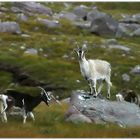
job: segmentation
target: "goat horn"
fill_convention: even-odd
[[[40,88],[47,96],[50,101],[50,98],[48,94],[45,90],[45,89],[39,86],[37,87]]]
[[[57,103],[60,105],[61,105],[63,104],[52,95],[51,96],[56,102]]]

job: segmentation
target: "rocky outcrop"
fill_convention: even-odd
[[[140,110],[138,106],[132,103],[127,102],[125,101],[121,102],[115,101],[110,101],[104,98],[98,98],[100,97],[94,98],[93,96],[89,96],[88,93],[82,93],[79,91],[74,91],[71,96],[70,102],[70,106],[65,115],[66,121],[70,121],[75,123],[79,122],[96,123],[104,124],[109,123],[113,123],[117,124],[122,127],[131,126],[140,126]]]
[[[139,28],[135,30],[132,34],[132,36],[140,36],[140,28]]]
[[[79,5],[81,6],[77,6],[73,9],[73,13],[76,15],[77,15],[78,18],[82,18],[82,19],[86,20],[86,18],[88,11],[88,7],[84,5]]]
[[[17,14],[17,21],[22,22],[27,22],[28,20],[28,18],[25,14],[21,13],[19,14]]]
[[[110,15],[97,11],[93,11],[95,12],[93,13],[89,16],[89,18],[91,21],[91,23],[90,32],[94,33],[98,35],[105,36],[115,36],[118,28],[118,22],[113,19]]]
[[[66,19],[70,21],[72,21],[72,22],[77,20],[77,16],[73,13],[69,12],[65,12],[64,11],[60,12],[60,13],[55,15],[56,18],[57,16],[57,19]]]
[[[122,17],[123,15],[123,19],[119,20],[122,22],[127,23],[139,23],[140,21],[140,13],[138,13],[131,16],[132,15],[124,15],[123,13]]]
[[[101,42],[103,43],[101,46],[102,48],[115,49],[121,50],[125,52],[126,53],[130,52],[131,49],[129,47],[122,45],[117,42],[117,40],[113,39],[109,39]]]
[[[0,32],[5,33],[3,32],[12,33],[17,33],[17,34],[21,33],[21,31],[18,23],[14,22],[0,22]]]
[[[52,10],[50,8],[43,5],[39,3],[35,2],[14,2],[13,4],[14,8],[12,8],[16,11],[18,11],[18,10],[23,12],[26,13],[31,13],[29,12],[33,13],[42,14],[52,15]]]

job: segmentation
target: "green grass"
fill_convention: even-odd
[[[48,83],[50,82],[57,86],[63,86],[67,88],[66,90],[55,91],[54,94],[59,95],[61,99],[64,98],[69,97],[72,91],[78,89],[89,90],[89,88],[86,80],[81,76],[78,61],[76,55],[72,50],[76,47],[74,42],[78,42],[81,46],[84,41],[88,42],[89,49],[86,55],[87,58],[102,59],[109,61],[112,67],[112,76],[111,80],[113,84],[111,91],[111,100],[115,100],[115,95],[118,91],[124,88],[134,89],[139,95],[140,87],[140,75],[134,75],[129,73],[135,65],[140,64],[140,46],[139,48],[140,41],[139,37],[125,38],[116,38],[119,44],[129,47],[132,50],[128,53],[125,53],[125,57],[123,51],[114,49],[105,49],[100,47],[104,41],[111,38],[97,36],[79,28],[74,26],[72,23],[64,19],[60,19],[59,21],[61,25],[59,28],[48,28],[36,20],[38,17],[42,18],[53,19],[47,15],[40,14],[29,16],[29,20],[26,22],[19,22],[22,33],[30,35],[29,39],[20,35],[5,33],[0,33],[0,63],[4,63],[15,66],[19,66],[24,71],[29,74],[33,78]],[[88,124],[78,124],[78,125],[70,123],[64,121],[64,116],[67,106],[59,107],[54,105],[48,108],[41,104],[35,111],[37,121],[33,124],[30,120],[24,127],[21,123],[22,119],[20,117],[14,118],[9,118],[8,124],[4,124],[0,123],[2,129],[0,132],[0,137],[68,137],[92,137],[90,138],[99,137],[109,138],[120,137],[140,137],[139,128],[128,128],[124,129],[111,124],[106,126],[102,125]],[[90,10],[92,6],[97,6],[102,11],[112,15],[116,19],[120,19],[122,14],[131,14],[139,13],[140,7],[140,3],[104,2],[92,2],[70,2],[68,9],[62,3],[54,2],[55,3],[44,2],[43,4],[53,9],[53,12],[59,12],[63,10],[72,11],[74,7],[83,4],[88,6]],[[6,89],[11,82],[13,82],[12,74],[5,71],[0,71],[0,89]],[[2,21],[16,21],[16,14],[8,11],[4,13],[9,16],[3,16]],[[23,52],[28,48],[34,48],[38,50],[38,55],[28,55]],[[124,82],[121,77],[123,73],[129,74],[131,79],[130,82]],[[12,3],[4,2],[3,6],[10,8]],[[26,89],[26,87],[19,87],[25,90],[29,90],[31,94],[35,95],[35,92],[31,91],[31,89]],[[106,88],[104,85],[103,91],[103,95],[106,96]],[[25,50],[21,49],[21,46],[26,46]],[[76,80],[80,80],[80,83],[77,83]],[[69,56],[64,59],[64,55]],[[44,50],[40,52],[40,48]],[[8,132],[6,136],[4,132]]]
[[[78,124],[74,124],[70,122],[65,122],[64,119],[64,115],[63,115],[68,107],[69,106],[65,104],[62,106],[60,106],[53,104],[49,107],[48,107],[44,104],[40,104],[35,110],[34,112],[36,120],[37,121],[33,122],[28,117],[27,122],[27,123],[23,125],[22,123],[22,119],[20,116],[14,117],[9,117],[8,119],[8,123],[6,124],[0,123],[1,128],[0,135],[1,138],[129,138],[135,138],[140,137],[139,131],[140,129],[139,127],[133,128],[121,128],[118,126],[111,124],[106,125],[96,124],[84,124],[86,123]],[[6,136],[5,133],[4,133],[6,130]]]

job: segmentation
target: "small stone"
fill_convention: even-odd
[[[130,80],[130,76],[128,74],[124,73],[122,76],[123,81],[129,82]]]
[[[47,58],[49,56],[46,54],[42,55]]]
[[[22,37],[29,38],[30,36],[31,35],[25,34],[21,34]]]
[[[27,48],[25,46],[21,46],[20,48],[21,50],[25,50]]]
[[[43,24],[47,27],[51,28],[55,28],[60,27],[60,24],[58,20],[51,20],[38,18],[38,21]]]
[[[80,80],[76,80],[77,83],[80,83]]]
[[[126,52],[129,52],[130,50],[131,49],[127,47],[122,45],[109,45],[108,48],[113,49],[118,49],[122,50]]]
[[[131,73],[136,74],[140,74],[140,65],[136,65],[131,71]]]
[[[38,51],[43,52],[43,49],[41,48],[38,49],[40,50]]]
[[[73,114],[68,118],[65,120],[68,121],[78,124],[76,123],[92,123],[92,122],[89,118],[82,114]]]
[[[62,56],[62,58],[66,58],[65,59],[69,57],[66,53],[65,55]]]
[[[23,53],[26,54],[37,55],[38,53],[38,51],[36,49],[32,48],[28,49]]]

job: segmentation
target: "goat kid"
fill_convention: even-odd
[[[100,92],[101,92],[103,84],[104,79],[107,84],[107,97],[109,100],[110,96],[110,88],[112,84],[110,80],[111,76],[111,67],[110,63],[109,63],[106,61],[95,59],[96,60],[91,59],[87,60],[85,57],[85,54],[87,50],[87,47],[83,46],[82,48],[77,47],[79,48],[74,49],[74,52],[75,50],[78,56],[80,68],[82,76],[88,81],[90,88],[90,94],[94,95],[96,98]],[[97,92],[96,90],[96,85],[98,80],[99,82],[99,87]]]
[[[3,93],[7,96],[8,96],[8,98],[12,97],[14,100],[14,106],[17,107],[21,108],[23,112],[23,123],[26,123],[27,116],[30,116],[34,122],[34,119],[35,121],[34,114],[32,112],[35,107],[39,105],[42,101],[46,103],[48,105],[49,105],[49,101],[52,99],[49,97],[48,91],[47,93],[43,88],[39,87],[42,91],[41,91],[40,95],[36,96],[37,97],[30,96],[30,95],[15,91],[16,90],[9,89],[5,91],[7,92]],[[7,109],[11,108],[11,106],[9,107],[8,105]]]
[[[2,122],[7,122],[7,118],[5,110],[6,110],[7,106],[6,100],[8,99],[8,96],[1,94],[0,97],[0,111]]]
[[[121,90],[117,95],[116,93],[116,97],[117,101],[126,101],[132,103],[134,103],[140,107],[140,96],[139,95],[134,92],[136,91],[125,89]]]

